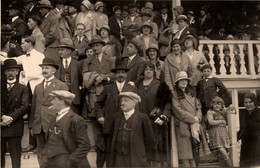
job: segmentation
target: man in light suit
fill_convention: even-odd
[[[136,94],[132,92],[120,92],[119,96],[121,104],[121,110],[117,113],[116,113],[111,117],[106,120],[104,127],[104,133],[112,138],[110,146],[107,146],[108,150],[107,161],[107,167],[147,167],[146,162],[146,152],[148,148],[153,148],[154,144],[154,137],[150,120],[147,115],[143,113],[138,111],[135,107],[142,99]]]
[[[59,59],[59,55],[55,47],[58,45],[59,31],[59,21],[60,15],[55,14],[54,12],[50,12],[50,11],[52,8],[51,4],[49,0],[40,0],[38,5],[39,11],[40,14],[43,18],[42,22],[40,26],[40,29],[43,34],[45,38],[45,47],[46,49],[44,53],[46,57],[54,59],[56,63]]]
[[[39,28],[39,24],[40,26],[42,21],[41,18],[37,15],[33,15],[28,18],[28,22],[27,24],[29,28],[32,32],[31,36],[35,39],[35,43],[34,48],[39,52],[44,53],[45,47],[45,38],[43,34]]]
[[[81,96],[80,89],[82,82],[82,71],[80,62],[72,58],[72,53],[75,49],[73,46],[72,40],[67,38],[61,38],[59,44],[56,48],[58,49],[59,54],[61,58],[57,63],[60,68],[56,71],[55,76],[56,77],[63,82],[67,84],[69,91],[75,94],[75,98],[72,103],[71,107],[72,111],[73,111],[79,115],[82,115],[80,114],[80,110]]]
[[[18,75],[20,66],[19,67],[14,59],[9,59],[4,62],[4,67],[3,65],[4,72],[6,79],[1,81],[1,140],[1,167],[5,167],[5,155],[7,151],[7,143],[8,145],[8,149],[10,153],[12,165],[13,168],[21,168],[21,142],[23,134],[24,125],[23,116],[26,114],[29,103],[28,98],[28,91],[27,87],[21,84],[16,80],[16,76]]]
[[[43,148],[45,144],[45,134],[47,133],[49,124],[50,124],[51,119],[55,116],[54,111],[50,110],[51,102],[53,99],[53,97],[49,96],[49,93],[54,90],[68,90],[68,88],[66,84],[57,79],[54,75],[56,71],[59,67],[52,58],[44,58],[42,62],[43,63],[38,66],[42,66],[42,74],[44,78],[44,79],[41,83],[36,86],[34,92],[32,102],[32,108],[31,115],[29,123],[29,127],[33,128],[32,129],[32,133],[36,136],[37,146],[37,155],[39,164],[41,164],[42,152]]]

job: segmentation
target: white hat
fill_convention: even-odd
[[[83,0],[82,5],[84,5],[86,8],[91,9],[91,5],[92,6],[90,2],[87,0]]]
[[[141,102],[141,100],[140,96],[135,93],[131,92],[122,92],[119,94],[119,98],[124,97],[128,97],[132,99],[138,101],[136,102]]]
[[[176,79],[175,84],[179,81],[183,79],[185,79],[189,81],[191,80],[189,79],[187,73],[185,71],[181,71],[176,74]]]

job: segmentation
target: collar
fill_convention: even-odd
[[[66,59],[64,57],[62,60],[64,65],[65,65],[65,61],[67,60],[68,62],[68,66],[71,62],[71,57],[70,57]]]
[[[162,14],[162,16],[168,16],[168,14]]]
[[[31,54],[34,49],[33,49],[28,52],[25,53],[27,54]]]
[[[54,75],[50,77],[51,78],[45,79],[45,81],[49,81],[53,80],[55,76]]]
[[[32,32],[32,34],[37,30],[40,28],[36,27]]]
[[[69,112],[70,108],[71,107],[67,107],[61,110],[57,113],[57,116],[60,116],[65,113]]]
[[[6,52],[0,51],[0,55],[6,58],[8,57]]]
[[[19,16],[15,16],[13,17],[12,18],[12,22],[14,22],[18,17],[19,19]]]
[[[34,7],[34,4],[29,10],[30,13]]]
[[[130,60],[132,61],[136,55],[135,53],[134,55],[130,56],[129,57]]]
[[[135,111],[135,109],[133,109],[127,112],[123,112],[125,116],[127,113],[128,118],[130,118],[133,114]]]
[[[212,79],[213,77],[211,75],[206,78],[204,76],[204,79]]]
[[[12,79],[14,80],[7,80],[7,83],[11,83],[9,84],[14,83],[16,82],[16,79]]]
[[[122,86],[124,86],[125,82],[125,81],[121,83],[117,81],[116,80],[116,84],[119,88],[120,84]],[[122,89],[122,88],[121,87],[121,89]]]
[[[56,7],[55,9],[59,12],[61,11]]]

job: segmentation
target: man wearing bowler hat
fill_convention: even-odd
[[[118,59],[116,62],[115,68],[111,70],[111,71],[115,73],[116,81],[110,84],[106,85],[105,85],[104,89],[100,95],[99,95],[95,104],[94,108],[96,115],[96,117],[99,123],[102,127],[101,126],[103,132],[103,126],[106,119],[111,117],[114,114],[120,110],[120,103],[118,97],[119,93],[128,91],[132,92],[137,93],[137,89],[136,87],[131,85],[126,82],[127,72],[130,69],[127,69],[125,65]],[[106,144],[105,144],[107,149],[111,144],[110,145],[111,140],[111,137],[109,137],[102,135],[105,140]],[[106,153],[108,153],[108,150],[106,150]]]
[[[61,58],[59,59],[58,63],[57,63],[60,68],[56,71],[55,76],[56,77],[63,82],[67,84],[69,91],[75,94],[75,98],[72,103],[71,110],[80,115],[80,105],[81,99],[80,101],[81,96],[80,91],[80,87],[82,83],[81,64],[76,60],[72,58],[72,51],[76,50],[75,49],[72,40],[68,38],[61,38],[59,44],[60,45],[56,46],[56,47]]]
[[[29,123],[29,127],[32,128],[32,134],[36,136],[37,148],[37,155],[39,164],[41,165],[42,151],[45,144],[45,134],[47,133],[49,124],[51,120],[55,115],[53,111],[50,108],[53,97],[49,96],[49,93],[54,90],[68,90],[68,88],[66,84],[57,79],[54,75],[56,71],[59,67],[52,58],[44,58],[42,62],[43,63],[38,66],[41,66],[44,79],[40,84],[36,85],[33,96],[31,109],[32,109]]]
[[[122,92],[119,94],[120,104],[121,110],[106,120],[104,127],[104,133],[111,137],[111,144],[108,148],[107,161],[107,167],[147,167],[146,162],[146,152],[148,148],[153,148],[154,144],[153,133],[151,124],[149,119],[147,115],[138,111],[135,107],[142,99],[135,93],[131,92]]]
[[[12,165],[13,168],[21,168],[21,142],[23,134],[24,125],[23,116],[26,114],[29,103],[28,96],[28,91],[27,87],[21,84],[16,80],[16,76],[18,75],[19,71],[19,67],[14,59],[8,59],[4,61],[3,69],[6,79],[1,81],[1,167],[5,167],[5,155],[7,151],[7,146],[8,144],[8,149],[10,153]]]
[[[87,130],[87,125],[85,120],[81,117],[73,112],[70,108],[71,104],[76,96],[72,93],[64,90],[54,90],[48,94],[53,97],[51,108],[56,115],[52,120],[48,128],[46,137],[47,141],[45,146],[43,152],[42,168],[49,168],[53,167],[58,168],[85,168],[90,167],[89,163],[86,156],[90,149],[90,143]]]

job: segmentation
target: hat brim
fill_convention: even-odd
[[[47,8],[52,9],[53,7],[46,5],[38,5],[37,8]]]
[[[190,82],[190,79],[185,77],[183,77],[178,79],[175,81],[175,85],[178,81],[185,79],[189,81],[187,82]]]
[[[97,41],[95,42],[89,43],[89,45],[91,48],[93,44],[95,44],[99,43],[103,45],[105,45],[105,42],[103,41]]]
[[[153,27],[150,25],[143,25],[140,29],[142,34],[144,32],[142,31],[143,27],[147,26],[148,27],[151,29],[150,33],[154,32],[153,31]]]
[[[187,19],[182,18],[180,19],[176,19],[176,23],[178,24],[180,20],[184,20],[185,22],[189,23],[189,20]]]
[[[127,68],[114,68],[116,69],[111,69],[111,72],[115,73],[120,70],[125,70],[123,71],[128,72],[130,70]]]
[[[17,65],[18,66],[14,66],[2,67],[3,70],[16,68],[20,70],[21,68],[21,66]]]
[[[75,49],[75,48],[71,46],[63,45],[58,45],[54,48],[70,48],[73,52]]]
[[[57,69],[59,69],[59,66],[55,64],[51,64],[50,62],[50,64],[46,63],[42,64],[39,64],[40,67],[48,65],[46,66],[52,66],[56,68]]]
[[[185,37],[184,41],[185,43],[186,39],[191,39],[193,41],[194,45],[194,49],[197,49],[198,45],[197,39],[195,37],[191,37],[187,36],[188,37]]]
[[[145,52],[148,57],[149,57],[149,53],[150,49],[155,49],[157,52],[157,57],[161,56],[160,55],[160,53],[159,49],[158,49],[154,47],[151,47],[147,49],[146,48]]]

